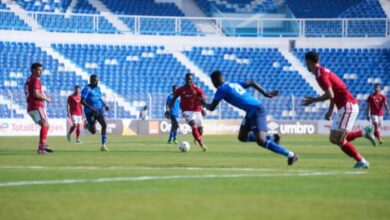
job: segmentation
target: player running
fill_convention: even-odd
[[[286,149],[277,143],[271,138],[267,138],[267,133],[266,110],[261,101],[256,99],[246,91],[246,88],[252,87],[264,95],[265,97],[272,98],[277,96],[279,91],[275,90],[269,93],[264,90],[260,85],[252,81],[240,83],[233,83],[225,82],[223,75],[220,71],[214,71],[211,75],[212,84],[217,88],[213,101],[209,104],[202,101],[205,108],[211,111],[215,110],[220,101],[223,99],[230,104],[242,110],[246,111],[246,115],[242,122],[239,132],[238,139],[242,142],[256,141],[258,145],[274,152],[286,156],[288,159],[286,164],[291,165],[298,161],[298,155],[293,152]]]
[[[44,102],[51,102],[50,98],[45,96],[42,91],[42,86],[40,78],[43,72],[43,68],[42,64],[38,63],[33,63],[31,66],[31,76],[27,80],[24,87],[25,92],[27,100],[27,111],[33,120],[35,124],[37,124],[41,127],[40,132],[39,143],[37,153],[39,154],[52,153],[53,151],[52,149],[48,148],[47,143],[47,137],[49,129],[49,125],[48,120],[46,113],[44,109]]]
[[[201,137],[203,133],[203,117],[202,113],[203,111],[201,102],[205,97],[203,90],[199,87],[193,83],[193,75],[190,73],[186,73],[185,80],[186,84],[184,86],[177,88],[171,101],[169,104],[169,110],[165,113],[169,115],[175,103],[177,98],[179,97],[181,98],[180,103],[180,107],[183,113],[183,116],[188,124],[192,127],[192,134],[196,141],[200,146],[205,153],[208,149],[204,144]]]
[[[383,94],[380,93],[381,89],[380,84],[375,84],[374,87],[374,93],[369,96],[367,100],[367,120],[370,121],[370,118],[374,128],[374,134],[376,138],[379,142],[379,144],[383,144],[383,141],[380,134],[381,125],[383,122],[383,108],[386,107],[387,113],[390,113],[386,98]]]
[[[319,97],[307,97],[302,104],[306,106],[316,102],[321,102],[329,99],[330,101],[329,109],[325,116],[325,120],[331,120],[335,104],[338,110],[337,114],[334,118],[330,134],[330,142],[340,146],[344,153],[355,159],[357,161],[354,168],[369,168],[369,163],[358,151],[351,142],[355,139],[364,136],[371,141],[374,146],[377,145],[371,128],[367,126],[363,130],[355,131],[351,131],[359,112],[359,107],[356,100],[352,95],[342,80],[334,73],[320,65],[320,60],[319,56],[316,52],[312,51],[306,53],[305,56],[306,64],[310,72],[314,74],[319,85],[325,93]]]
[[[174,145],[175,144],[177,144],[177,140],[176,139],[177,135],[177,131],[179,127],[178,121],[177,118],[179,117],[180,99],[181,98],[176,99],[171,109],[170,110],[169,105],[174,96],[175,90],[176,92],[177,87],[178,86],[174,85],[172,87],[172,94],[171,94],[167,97],[166,104],[166,111],[165,116],[166,118],[171,120],[171,130],[169,134],[168,143],[169,144],[171,144],[173,140]]]
[[[87,129],[93,134],[97,133],[96,132],[96,121],[98,121],[101,126],[101,141],[102,145],[100,149],[102,151],[109,151],[106,145],[107,141],[107,133],[106,135],[107,124],[105,118],[105,111],[109,111],[109,108],[102,99],[102,95],[100,87],[98,85],[98,79],[97,75],[90,75],[90,84],[85,87],[82,91],[81,96],[81,102],[84,107],[84,111],[87,122],[86,125]]]
[[[76,85],[74,88],[74,92],[68,97],[67,104],[67,108],[68,116],[72,121],[72,125],[67,135],[67,138],[68,142],[71,142],[71,136],[72,132],[76,129],[76,143],[79,144],[80,142],[80,126],[82,122],[82,109],[80,91],[80,86]]]

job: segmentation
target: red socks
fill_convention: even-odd
[[[341,148],[345,154],[346,153],[349,156],[353,158],[357,161],[359,161],[363,160],[363,158],[358,151],[353,145],[353,144],[347,141],[346,142],[345,140],[344,145],[341,146]]]
[[[76,125],[72,125],[72,126],[69,131],[68,135],[72,134],[73,130],[74,131],[76,127]]]
[[[203,142],[201,138],[201,135],[198,128],[194,126],[192,126],[192,134],[195,139],[200,145],[201,146],[203,146]]]
[[[349,142],[354,140],[355,139],[363,136],[363,132],[360,130],[358,131],[351,131],[347,134],[346,139]]]
[[[45,146],[48,144],[46,143],[49,127],[50,126],[45,125],[43,126],[41,126],[40,135],[39,147],[40,146]]]
[[[76,140],[79,140],[80,134],[80,124],[77,124],[76,129]]]
[[[374,135],[379,141],[381,139],[380,130],[380,128],[377,128],[376,130],[375,128]]]

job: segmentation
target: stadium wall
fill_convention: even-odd
[[[165,120],[142,120],[120,119],[107,119],[107,132],[110,134],[127,136],[142,135],[159,135],[166,134],[170,131],[171,125],[169,121]],[[283,135],[288,134],[304,134],[308,135],[315,134],[329,134],[331,123],[330,121],[321,120],[317,121],[302,121],[291,120],[287,121],[269,121],[267,125],[269,133],[278,133]],[[39,127],[30,120],[22,119],[2,119],[0,122],[0,136],[35,136],[39,135]],[[241,120],[205,120],[204,127],[204,135],[237,135],[241,124]],[[70,119],[50,119],[50,125],[49,136],[65,136],[71,124]],[[191,134],[191,129],[182,119],[179,123],[179,134]],[[390,136],[390,121],[384,121],[381,132],[383,136]],[[360,120],[355,123],[354,130],[362,129],[364,126],[369,125],[367,121]],[[91,134],[82,127],[81,134],[84,135],[89,135]],[[100,131],[100,127],[97,123],[97,130]]]

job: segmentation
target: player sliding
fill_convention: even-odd
[[[175,144],[177,144],[177,140],[176,139],[177,135],[177,131],[179,127],[177,119],[179,115],[180,102],[180,98],[176,99],[176,100],[172,108],[169,108],[169,105],[174,96],[175,90],[176,92],[177,87],[178,86],[174,85],[172,87],[172,94],[171,94],[167,97],[166,104],[166,111],[165,116],[166,118],[171,120],[171,130],[169,134],[168,143],[169,144],[171,144],[173,140],[174,145]]]
[[[80,142],[80,126],[82,122],[82,109],[80,91],[80,86],[76,85],[74,88],[74,92],[68,97],[67,104],[68,117],[72,120],[72,125],[67,135],[67,138],[68,142],[71,142],[71,135],[74,130],[76,130],[76,143],[79,144]]]
[[[185,77],[185,85],[179,88],[174,92],[174,96],[169,104],[169,110],[165,113],[169,115],[175,102],[178,97],[182,98],[180,102],[180,107],[183,113],[183,116],[188,124],[192,127],[192,134],[195,139],[199,144],[203,151],[206,152],[208,149],[204,144],[202,139],[203,129],[202,105],[200,100],[203,100],[205,97],[203,90],[199,87],[193,83],[193,77],[191,73],[187,73]]]
[[[307,97],[302,104],[306,106],[316,102],[321,102],[326,100],[330,100],[329,109],[325,116],[325,120],[331,120],[335,104],[337,107],[338,111],[336,116],[334,117],[329,139],[332,143],[340,146],[344,153],[355,159],[357,161],[354,168],[369,168],[369,163],[358,151],[351,142],[355,139],[364,136],[371,141],[375,147],[376,142],[370,127],[365,127],[364,130],[355,131],[351,131],[359,112],[359,107],[356,100],[352,95],[342,80],[334,73],[320,65],[320,60],[319,56],[316,52],[312,51],[306,53],[305,56],[306,64],[310,72],[314,74],[319,85],[325,93],[319,97]]]
[[[42,91],[42,86],[40,78],[43,72],[42,64],[38,63],[33,63],[31,66],[31,76],[27,80],[24,87],[25,92],[27,100],[27,111],[35,123],[41,127],[40,132],[39,143],[37,153],[40,154],[51,153],[54,151],[48,147],[46,142],[49,129],[49,125],[48,120],[46,113],[44,109],[44,103],[45,101],[49,103],[51,99],[45,96]]]
[[[385,106],[388,114],[389,113],[390,115],[390,111],[387,102],[386,97],[380,93],[381,89],[380,84],[375,84],[374,87],[374,93],[369,96],[367,100],[367,120],[370,121],[370,118],[374,128],[374,134],[376,138],[379,142],[379,144],[383,144],[383,141],[380,134],[381,125],[383,122],[383,110]]]
[[[233,83],[225,82],[223,75],[220,71],[214,71],[211,75],[211,79],[213,84],[217,89],[216,93],[213,100],[210,104],[203,102],[204,107],[211,111],[215,110],[220,101],[223,99],[230,104],[242,110],[246,111],[246,115],[242,122],[239,132],[238,139],[243,142],[256,141],[258,145],[279,154],[286,156],[288,159],[288,165],[292,165],[298,161],[298,156],[293,152],[286,149],[271,139],[267,137],[266,109],[260,101],[256,99],[246,91],[246,88],[252,87],[264,95],[265,97],[272,98],[278,96],[278,91],[276,90],[269,93],[264,90],[260,85],[252,81],[241,83]]]
[[[105,111],[109,111],[109,108],[102,99],[102,94],[99,86],[98,85],[98,77],[95,75],[90,75],[90,84],[85,87],[82,91],[81,96],[81,102],[84,107],[84,111],[86,118],[87,122],[86,126],[91,133],[94,134],[96,133],[96,121],[98,121],[101,126],[101,141],[102,145],[100,149],[102,151],[109,151],[106,145],[107,141],[107,132],[106,134],[107,124],[105,118]]]

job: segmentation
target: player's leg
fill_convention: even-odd
[[[96,116],[97,120],[101,126],[101,141],[102,145],[101,147],[101,151],[109,151],[106,145],[107,141],[107,125],[105,117],[103,111],[101,111],[97,117]]]
[[[252,127],[253,132],[255,135],[257,144],[262,147],[279,154],[286,156],[288,159],[288,165],[293,165],[297,160],[298,162],[298,155],[293,152],[280,145],[273,140],[269,138],[267,138],[267,133],[266,112],[264,106],[259,106],[256,111],[256,113],[253,117],[251,121],[255,121],[256,122]]]
[[[192,134],[196,142],[199,143],[199,144],[203,151],[207,151],[207,147],[206,149],[203,145],[203,141],[200,134],[196,124],[195,117],[195,112],[189,111],[185,111],[187,112],[183,112],[183,115],[187,123],[191,128],[192,130]]]
[[[171,129],[173,142],[176,144],[177,144],[176,137],[177,139],[177,131],[179,127],[179,126],[176,116],[171,116],[172,127]]]
[[[90,112],[85,114],[86,120],[87,124],[86,122],[87,127],[86,127],[89,131],[91,134],[95,134],[96,132],[96,116],[94,116],[92,112]]]
[[[76,128],[76,123],[74,115],[71,115],[72,126],[70,128],[67,134],[67,141],[70,142],[71,142],[71,135]]]
[[[379,144],[382,144],[383,142],[381,138],[380,130],[381,128],[381,124],[383,120],[383,117],[381,116],[376,115],[372,115],[371,117],[374,129],[374,134],[375,138],[379,141]]]
[[[80,116],[74,116],[74,124],[76,128],[76,143],[80,143],[80,128],[82,121],[82,117]]]
[[[49,125],[47,116],[43,108],[39,108],[36,110],[30,111],[28,114],[32,117],[33,121],[41,127],[40,130],[39,143],[37,152],[39,153],[37,154],[43,154],[47,152],[51,153],[53,150],[47,147],[47,138],[49,129]]]
[[[368,168],[369,164],[362,156],[359,152],[349,140],[348,137],[352,132],[348,132],[351,130],[356,119],[359,111],[357,104],[353,105],[347,102],[347,106],[339,110],[337,115],[335,117],[332,126],[329,138],[331,143],[338,145],[344,153],[353,158],[357,161],[354,168]],[[359,131],[361,136],[363,135],[362,131]],[[358,135],[355,131],[353,135]]]
[[[357,116],[359,112],[357,105],[352,105],[348,102],[347,106],[339,110],[337,117],[334,122],[335,124],[331,126],[334,127],[334,130],[346,130],[342,128],[344,128],[349,125],[353,125]],[[372,144],[374,146],[376,146],[376,142],[374,134],[371,127],[367,126],[362,129],[363,130],[351,131],[352,127],[351,128],[348,132],[347,136],[345,137],[347,141],[351,142],[357,138],[364,137],[369,140]],[[352,119],[351,115],[353,115]]]

